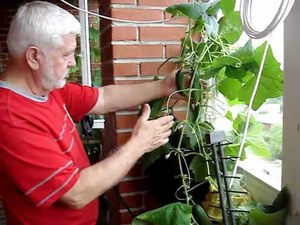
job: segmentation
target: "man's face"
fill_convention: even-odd
[[[66,84],[66,79],[68,78],[69,68],[76,65],[76,61],[75,60],[74,55],[76,48],[76,36],[71,34],[64,36],[63,40],[63,44],[58,48],[49,50],[49,54],[45,55],[45,66],[43,69],[43,73],[42,82],[44,88],[50,91],[54,89],[61,88]]]

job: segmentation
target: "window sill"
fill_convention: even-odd
[[[249,158],[247,155],[247,160],[240,162],[240,166],[239,169],[241,173],[245,175],[246,188],[253,196],[254,200],[267,204],[271,204],[278,194],[281,189],[281,162],[280,160],[272,162],[266,161],[261,159],[254,156]]]

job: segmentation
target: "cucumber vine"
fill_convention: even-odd
[[[230,111],[220,110],[214,104],[218,101],[217,94],[223,94],[229,105],[242,104],[249,106],[251,96],[259,70],[267,42],[255,49],[250,40],[242,47],[233,45],[239,40],[242,33],[242,28],[239,11],[234,11],[236,0],[213,0],[204,2],[195,0],[191,3],[176,4],[167,8],[166,11],[174,17],[179,16],[189,17],[189,21],[179,56],[167,59],[165,63],[171,60],[177,64],[179,68],[176,78],[179,93],[187,99],[185,117],[182,121],[177,120],[168,144],[146,155],[142,161],[145,168],[162,156],[170,157],[172,155],[177,158],[182,185],[177,190],[175,194],[180,202],[185,202],[184,206],[176,203],[163,207],[160,214],[158,209],[153,212],[147,212],[135,218],[132,225],[151,224],[157,220],[162,224],[199,224],[203,225],[215,223],[220,224],[221,219],[209,205],[195,201],[192,191],[208,181],[211,191],[217,191],[217,182],[213,179],[212,162],[212,154],[210,149],[206,147],[205,135],[214,131],[214,120],[217,114],[232,120],[232,131],[228,137],[233,144],[225,148],[225,156],[237,156],[245,125],[245,116],[241,112],[236,118],[232,118]],[[281,97],[283,81],[280,65],[273,56],[271,46],[266,55],[259,87],[252,105],[252,110],[257,110],[267,99]],[[169,98],[156,100],[151,102],[152,110],[151,115],[154,119],[162,112],[172,113],[177,102],[170,106],[170,100],[173,94]],[[252,139],[246,140],[245,147],[254,149],[258,147],[261,154],[269,154],[266,145],[260,136],[250,134]],[[248,196],[233,195],[235,207],[245,207],[249,209],[254,209],[255,205],[242,205],[250,200]],[[178,213],[179,208],[184,211],[184,218],[176,218],[167,221],[161,218],[163,213]],[[238,225],[246,225],[250,221],[251,215],[240,214],[236,213]],[[205,199],[218,201],[218,195],[209,193]],[[252,117],[250,123],[250,131],[257,129]],[[237,188],[243,189],[240,184],[235,184]],[[240,158],[245,158],[245,151]],[[190,81],[187,87],[186,80]]]

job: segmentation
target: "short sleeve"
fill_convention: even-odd
[[[75,185],[79,177],[79,170],[73,163],[72,159],[62,153],[57,143],[54,139],[36,131],[18,127],[2,127],[0,129],[0,133],[5,132],[5,135],[0,135],[0,167],[3,174],[16,186],[17,190],[25,195],[38,207],[47,207],[56,201]]]
[[[73,120],[77,122],[81,120],[95,105],[98,99],[98,89],[93,87],[85,86],[78,84],[72,83],[68,83],[64,88],[60,89],[60,93],[63,98],[66,105],[66,107],[71,116]]]

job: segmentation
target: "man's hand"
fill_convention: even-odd
[[[173,116],[167,116],[161,117],[155,120],[148,120],[150,115],[151,110],[149,105],[145,103],[142,114],[136,124],[132,132],[131,141],[134,141],[136,145],[142,154],[149,152],[165,144],[169,141],[169,137],[171,133],[171,127],[174,125]]]
[[[166,94],[164,95],[168,96],[172,94],[173,93],[178,90],[177,88],[176,79],[176,75],[178,70],[175,70],[173,71],[167,75],[163,81],[164,86],[163,87],[166,92]]]

